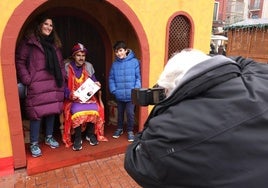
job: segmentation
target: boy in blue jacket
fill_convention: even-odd
[[[135,114],[134,113],[134,105],[131,100],[131,90],[135,88],[141,88],[141,83],[140,64],[132,50],[128,49],[126,43],[123,41],[118,41],[113,45],[114,52],[116,56],[115,60],[112,65],[109,75],[109,88],[111,93],[115,96],[117,104],[118,112],[118,124],[117,130],[113,133],[113,138],[120,138],[118,137],[123,134],[124,113],[126,110],[127,119],[127,123],[128,141],[130,142],[134,141],[134,135],[133,131]]]

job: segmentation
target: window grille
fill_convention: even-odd
[[[169,30],[169,34],[168,53],[168,59],[175,53],[180,51],[186,48],[189,48],[190,40],[190,24],[188,19],[184,16],[180,16],[177,16],[171,21]]]
[[[214,21],[218,20],[219,8],[219,2],[215,2],[214,5],[214,10],[213,17],[213,21]]]

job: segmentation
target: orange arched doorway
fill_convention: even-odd
[[[108,0],[104,1],[94,0],[88,2],[82,1],[70,1],[60,0],[56,2],[55,1],[41,0],[36,0],[35,3],[28,1],[23,1],[14,11],[7,24],[3,34],[1,52],[3,76],[7,106],[9,124],[10,128],[14,162],[14,167],[18,168],[26,166],[26,156],[24,144],[24,140],[22,126],[17,90],[16,77],[15,63],[14,61],[16,44],[20,36],[20,32],[27,26],[36,15],[45,12],[49,12],[56,16],[60,16],[61,11],[54,11],[60,9],[72,18],[80,18],[77,20],[89,19],[89,23],[95,30],[102,44],[101,47],[105,53],[105,57],[100,61],[103,61],[105,66],[105,77],[109,70],[113,55],[112,56],[111,45],[118,36],[116,32],[122,32],[120,28],[112,33],[107,29],[109,24],[105,22],[107,12],[110,12],[108,17],[112,19],[118,19],[116,15],[120,14],[120,17],[124,18],[124,22],[131,28],[130,31],[134,34],[131,36],[124,35],[125,40],[134,47],[134,51],[137,51],[137,54],[141,62],[141,69],[143,86],[148,86],[149,80],[148,75],[145,71],[149,69],[149,48],[147,38],[142,26],[134,12],[127,4],[121,1],[113,0]],[[147,117],[148,111],[145,107],[139,109],[138,122],[139,126],[139,130],[141,130],[144,122]],[[103,14],[99,18],[94,14]],[[63,10],[70,10],[70,13],[66,12]],[[80,13],[85,13],[81,17]],[[71,9],[75,10],[77,11],[71,11]],[[69,48],[68,46],[65,50]]]

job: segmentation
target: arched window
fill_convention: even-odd
[[[189,20],[186,16],[180,15],[176,16],[175,16],[170,23],[168,38],[169,36],[168,45],[168,60],[174,53],[179,52],[184,49],[190,47],[190,37],[191,25]]]

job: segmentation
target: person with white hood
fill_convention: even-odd
[[[267,187],[268,162],[267,158],[268,154],[268,96],[268,66],[243,57],[227,57],[220,55],[211,57],[198,50],[187,49],[173,56],[167,63],[157,82],[158,86],[165,88],[166,98],[155,105],[145,123],[143,130],[136,135],[133,143],[127,147],[124,165],[127,172],[141,187],[169,187],[177,187],[236,188],[249,188],[254,187],[263,188]]]

